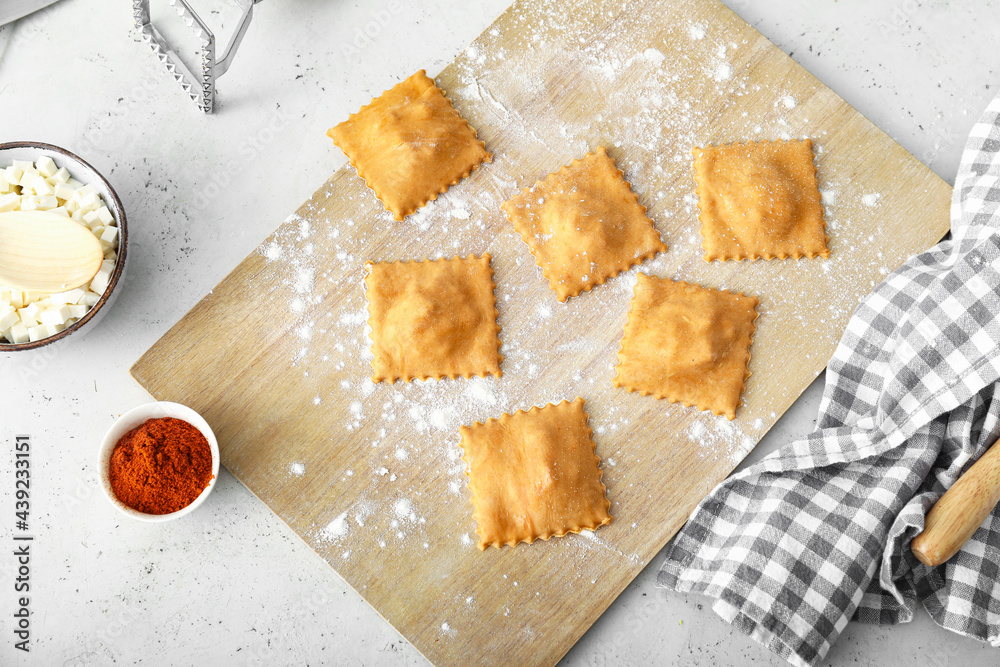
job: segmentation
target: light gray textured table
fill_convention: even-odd
[[[225,472],[207,503],[186,520],[158,526],[126,522],[99,493],[93,466],[98,440],[115,416],[150,398],[127,374],[129,365],[338,168],[343,160],[323,132],[401,77],[423,67],[434,75],[502,12],[509,0],[346,3],[315,0],[273,0],[262,3],[233,68],[221,81],[218,114],[201,116],[132,36],[128,3],[64,0],[16,25],[0,67],[0,140],[40,140],[73,149],[110,178],[127,207],[132,238],[130,275],[112,312],[89,336],[37,354],[0,356],[0,431],[5,449],[0,461],[0,535],[8,535],[13,522],[12,434],[26,432],[34,437],[33,472],[32,653],[14,652],[8,622],[14,606],[12,557],[0,557],[0,665],[170,664],[423,664],[421,656],[265,507]],[[1000,7],[994,2],[752,2],[730,0],[731,7],[943,177],[952,182],[967,131],[1000,85],[995,46]],[[654,587],[657,558],[568,654],[567,664],[771,665],[783,663],[714,616],[704,598],[667,593]],[[997,651],[937,628],[923,613],[909,626],[881,628],[851,624],[827,659],[831,665],[995,665]],[[812,386],[750,456],[753,460],[811,429],[821,390],[818,383]]]

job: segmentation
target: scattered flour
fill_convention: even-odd
[[[700,40],[705,38],[706,34],[706,30],[704,26],[700,24],[692,24],[688,30],[689,37],[693,40]]]
[[[792,109],[797,106],[797,102],[795,98],[786,95],[779,100],[779,103],[783,105],[787,109]]]
[[[487,405],[495,405],[497,402],[497,397],[481,378],[474,378],[470,383],[467,393],[470,398],[479,403]]]
[[[660,65],[665,61],[666,57],[661,51],[655,48],[648,48],[643,52],[643,56],[650,62],[655,65]]]
[[[881,197],[881,193],[871,193],[863,196],[862,199],[863,204],[869,207],[875,207],[878,203]]]
[[[394,507],[395,514],[402,518],[409,518],[413,513],[413,506],[411,500],[403,498],[397,501]]]
[[[295,462],[290,465],[289,470],[290,474],[297,476],[302,476],[305,471],[305,467],[303,463]]]
[[[718,65],[713,73],[714,81],[721,82],[729,80],[733,73],[733,67],[727,62],[723,62]]]
[[[347,522],[347,513],[345,512],[334,519],[321,530],[319,536],[321,540],[325,541],[338,540],[346,535],[349,530],[349,525]]]

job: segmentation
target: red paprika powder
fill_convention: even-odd
[[[117,443],[112,453],[109,471],[110,482],[115,495],[123,504],[142,513],[160,515],[175,512],[191,504],[207,486],[212,478],[212,452],[207,440],[197,428],[182,420],[174,418],[149,419],[124,435]]]

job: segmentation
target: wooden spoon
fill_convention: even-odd
[[[936,502],[926,518],[924,530],[911,542],[911,551],[924,564],[935,567],[945,562],[961,549],[964,544],[981,525],[1000,500],[1000,439]]]
[[[12,211],[0,213],[0,284],[26,291],[61,292],[85,285],[91,280],[101,267],[103,252],[100,242],[88,228],[68,217],[46,211]]]

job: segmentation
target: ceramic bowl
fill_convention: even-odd
[[[90,331],[107,312],[119,292],[118,287],[124,279],[127,260],[128,231],[125,212],[121,201],[108,181],[89,164],[71,152],[53,145],[36,142],[10,142],[0,144],[0,166],[9,165],[14,159],[35,161],[47,156],[54,160],[58,166],[66,168],[74,179],[86,184],[92,184],[100,194],[119,227],[119,244],[116,264],[106,289],[100,299],[80,320],[60,332],[37,341],[15,344],[0,340],[0,353],[32,350],[61,341],[82,329]]]
[[[109,500],[118,510],[134,519],[150,522],[164,522],[179,518],[194,511],[210,494],[218,477],[220,464],[220,456],[216,437],[208,424],[197,412],[181,404],[170,402],[154,402],[134,408],[119,417],[105,435],[101,444],[97,463],[99,477],[103,491]],[[109,471],[111,456],[116,444],[126,433],[139,426],[147,420],[165,417],[173,417],[187,422],[198,429],[208,441],[212,455],[212,478],[207,486],[193,502],[182,509],[172,513],[160,515],[147,514],[128,507],[119,501],[112,489],[109,476]]]

